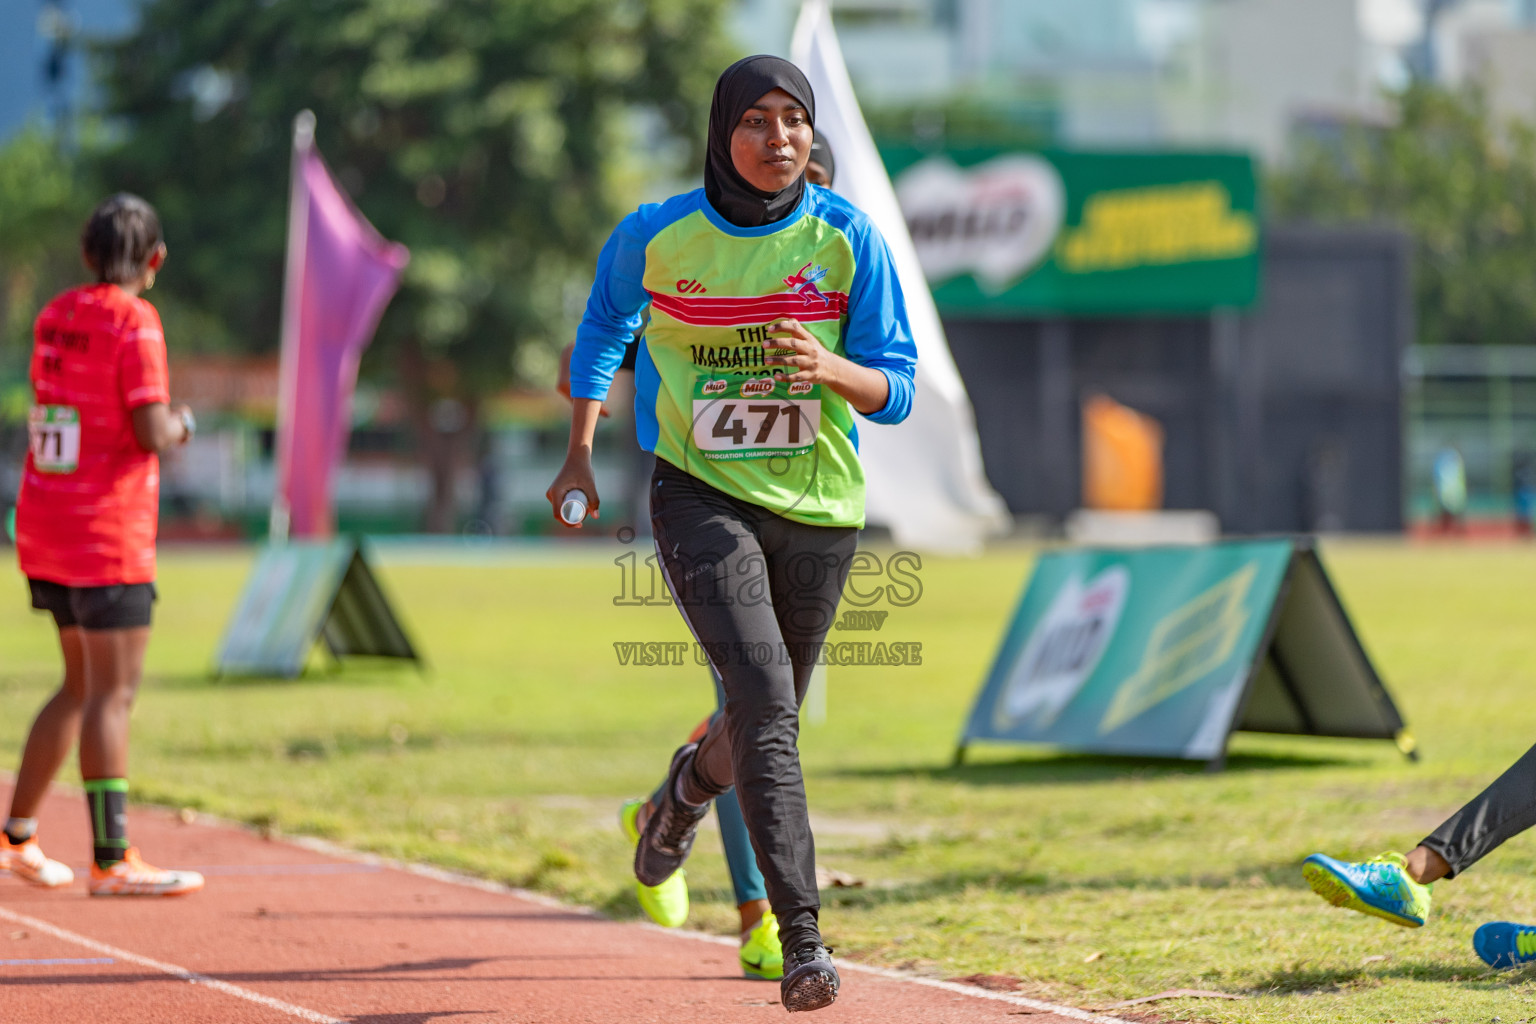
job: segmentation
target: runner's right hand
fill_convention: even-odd
[[[588,518],[600,519],[599,510],[600,501],[589,456],[584,452],[569,455],[546,494],[546,498],[550,501],[554,518],[568,529],[579,528],[580,524],[568,524],[561,517],[561,507],[565,494],[574,489],[581,489],[588,497]]]
[[[184,404],[178,404],[170,409],[170,415],[185,426],[187,420],[184,415],[190,419],[192,411],[188,405]],[[178,443],[183,446],[189,442],[192,436],[191,432],[184,432],[181,441]]]

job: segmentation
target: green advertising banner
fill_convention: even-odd
[[[919,257],[941,312],[950,315],[1189,313],[1250,306],[1257,298],[1260,274],[1258,188],[1252,158],[1232,153],[1009,152],[993,148],[956,149],[936,154],[909,147],[881,149]]]
[[[420,660],[370,570],[360,543],[348,537],[325,541],[291,541],[263,546],[220,647],[216,665],[218,675],[300,676],[315,645],[322,639],[333,656],[364,655]]]
[[[1220,762],[1231,731],[1240,728],[1299,734],[1396,739],[1406,754],[1413,748],[1400,716],[1359,644],[1314,552],[1288,539],[1132,550],[1089,549],[1045,554],[1035,569],[961,738],[961,753],[974,739],[1038,743],[1078,751]]]

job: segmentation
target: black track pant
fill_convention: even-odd
[[[690,803],[705,803],[734,785],[786,953],[819,938],[815,855],[798,752],[799,710],[820,648],[832,623],[857,543],[856,529],[808,526],[785,519],[769,509],[732,498],[658,458],[651,489],[652,525],[661,562],[679,609],[721,680],[725,696],[723,711],[713,719],[682,785]]]
[[[1474,799],[1453,815],[1420,844],[1444,857],[1451,870],[1450,878],[1460,873],[1512,837],[1536,825],[1536,747],[1533,747]]]

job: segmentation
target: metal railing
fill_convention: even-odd
[[[1431,468],[1436,455],[1450,447],[1460,453],[1466,468],[1469,513],[1484,516],[1513,515],[1517,488],[1532,486],[1536,468],[1536,345],[1524,346],[1416,346],[1406,351],[1403,363],[1406,440],[1407,515],[1421,519],[1434,509]]]

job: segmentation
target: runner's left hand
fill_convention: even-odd
[[[772,375],[778,380],[801,381],[831,385],[837,381],[843,359],[828,349],[799,322],[791,318],[781,318],[766,325],[769,340],[762,342],[765,353],[765,365],[786,367]]]

